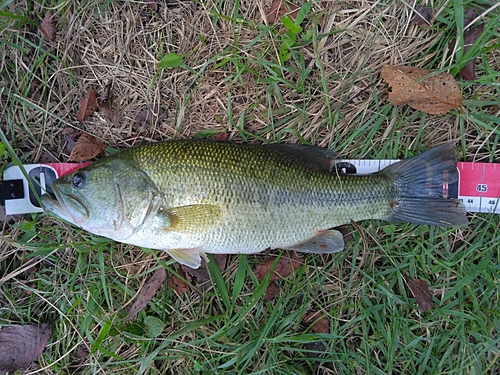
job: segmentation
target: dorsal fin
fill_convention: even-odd
[[[294,144],[265,144],[265,146],[274,150],[279,153],[281,153],[285,156],[288,155],[300,159],[310,167],[325,172],[330,172],[338,159],[338,154],[330,149],[310,145]]]

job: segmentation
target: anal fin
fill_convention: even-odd
[[[322,230],[317,232],[315,236],[305,241],[295,245],[287,247],[286,249],[307,253],[326,254],[333,253],[341,251],[344,247],[344,242],[342,233],[336,230]]]

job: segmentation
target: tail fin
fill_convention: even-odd
[[[378,173],[389,173],[395,181],[396,195],[392,215],[385,220],[392,222],[407,222],[411,223],[454,227],[468,224],[465,206],[457,200],[444,197],[444,185],[458,181],[458,171],[456,167],[457,163],[455,149],[452,143],[448,143],[436,147],[419,155],[394,164]]]

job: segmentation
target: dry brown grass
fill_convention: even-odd
[[[80,127],[76,122],[79,100],[91,86],[104,98],[110,83],[116,106],[120,108],[119,125],[115,126],[99,112],[84,121],[81,127],[109,146],[122,148],[153,139],[190,138],[200,130],[213,129],[229,132],[231,139],[239,140],[238,123],[242,115],[246,132],[269,139],[290,142],[299,141],[291,133],[296,130],[306,141],[324,146],[339,145],[362,124],[380,115],[376,133],[361,132],[366,154],[394,138],[394,131],[403,133],[400,143],[410,146],[417,133],[422,132],[424,138],[417,141],[429,146],[447,140],[459,140],[462,136],[456,115],[432,117],[422,124],[423,114],[413,115],[409,121],[400,120],[408,111],[405,107],[395,112],[379,113],[384,103],[386,86],[378,81],[380,66],[387,63],[414,65],[438,68],[450,66],[449,50],[437,57],[438,51],[425,51],[442,37],[442,33],[433,29],[422,29],[411,23],[412,4],[358,1],[343,3],[324,1],[313,6],[313,13],[304,26],[321,36],[298,51],[305,58],[302,69],[292,58],[288,68],[277,73],[275,82],[266,69],[277,58],[279,42],[274,34],[266,31],[258,38],[257,24],[264,24],[269,2],[242,2],[238,10],[242,21],[212,16],[217,8],[215,1],[197,5],[188,1],[161,7],[160,11],[166,23],[146,5],[140,2],[113,2],[101,10],[95,5],[84,6],[68,3],[54,12],[58,20],[58,32],[55,42],[45,41],[43,47],[58,58],[40,58],[40,51],[25,44],[30,52],[26,54],[5,46],[4,70],[7,59],[16,65],[15,74],[5,86],[4,93],[22,96],[24,103],[16,102],[14,111],[19,151],[32,153],[28,161],[37,162],[44,147],[62,160],[66,159],[61,131],[66,126]],[[135,117],[144,109],[154,104],[160,105],[167,113],[167,119],[147,129],[147,134],[139,134],[134,127]],[[157,64],[162,55],[171,52],[186,54],[185,63],[200,74],[196,75],[184,69],[159,70]],[[39,41],[35,26],[21,31],[28,40]],[[29,16],[34,19],[41,18],[47,9],[36,4]],[[234,4],[222,2],[219,11],[227,17],[232,15]],[[294,87],[304,69],[310,70],[300,90]],[[491,99],[491,87],[484,87],[482,98]],[[491,52],[490,62],[499,65],[497,53]],[[346,144],[343,152],[349,154],[352,144]],[[25,9],[22,1],[12,8]],[[278,36],[284,28],[276,27]],[[24,93],[16,91],[24,87]]]

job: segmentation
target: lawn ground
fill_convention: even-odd
[[[0,142],[0,171],[12,164],[68,159],[72,144],[71,132],[84,131],[106,146],[105,154],[146,142],[178,138],[211,137],[222,134],[234,142],[306,143],[334,149],[346,158],[399,158],[412,156],[446,141],[455,141],[460,161],[498,162],[500,158],[500,40],[499,36],[500,8],[492,1],[316,1],[302,7],[300,29],[285,26],[287,19],[269,23],[271,1],[159,1],[158,13],[144,1],[4,1],[0,2]],[[126,320],[127,312],[138,292],[156,270],[165,267],[168,281],[183,275],[178,265],[163,253],[121,244],[86,233],[47,214],[30,214],[0,221],[0,326],[50,322],[54,331],[41,357],[22,374],[500,374],[500,216],[470,213],[468,228],[450,229],[369,221],[349,228],[352,238],[342,252],[329,256],[307,255],[302,265],[289,276],[276,281],[274,296],[265,295],[271,278],[259,281],[254,271],[265,259],[291,256],[279,250],[264,254],[229,257],[222,273],[213,260],[209,265],[209,281],[202,286],[190,279],[191,287],[182,293],[166,280],[149,304],[131,321]],[[437,117],[404,106],[393,106],[387,99],[388,88],[378,75],[383,64],[414,66],[451,73],[457,80],[464,96],[463,108]],[[102,101],[113,96],[114,119],[97,110],[81,123],[77,122],[80,100],[93,87]],[[408,287],[408,277],[425,280],[433,294],[433,309],[421,313]],[[412,22],[416,5],[432,6],[434,15],[428,27],[419,27]],[[483,34],[468,50],[464,50],[464,32],[483,23]],[[52,12],[56,35],[42,38],[39,28],[48,11]],[[475,79],[462,80],[459,71],[475,58]],[[167,55],[173,68],[161,68],[158,64]],[[309,317],[311,312],[321,320],[321,326]],[[474,10],[472,25],[463,26]],[[144,121],[144,112],[150,109],[149,121]]]

